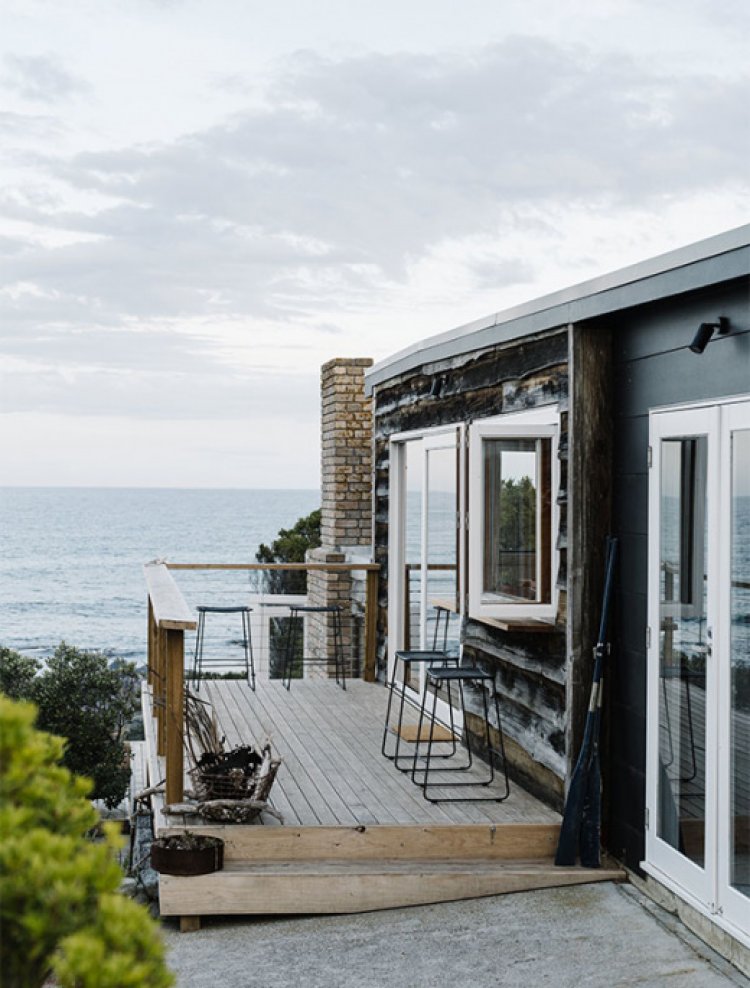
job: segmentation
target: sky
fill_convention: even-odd
[[[3,0],[0,10],[0,485],[239,487],[317,487],[319,477],[319,367],[334,356],[384,357],[425,337],[750,221],[749,4],[744,0],[461,0],[380,0],[376,3],[228,0]]]

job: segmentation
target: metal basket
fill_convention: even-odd
[[[226,773],[218,773],[194,769],[191,775],[196,796],[202,802],[221,799],[246,799],[251,798],[257,781],[255,775],[246,775],[242,769],[234,769]]]

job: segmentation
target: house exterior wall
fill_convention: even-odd
[[[389,439],[396,433],[458,423],[467,423],[491,416],[558,403],[562,413],[561,446],[565,446],[568,391],[568,330],[564,328],[512,345],[495,346],[446,361],[426,365],[377,385],[374,390],[374,501],[375,561],[381,565],[378,624],[378,675],[384,677],[387,661],[388,537],[389,515]],[[465,658],[493,672],[500,695],[506,748],[513,774],[525,787],[558,808],[562,802],[566,764],[565,736],[566,674],[565,604],[567,587],[565,479],[567,472],[561,463],[560,513],[560,565],[557,579],[560,596],[557,627],[546,633],[505,632],[474,620],[465,620],[462,637]],[[466,727],[480,735],[480,703],[472,699]],[[440,380],[440,397],[429,395],[434,381]]]
[[[608,686],[606,792],[607,818],[604,835],[609,850],[633,869],[638,869],[645,853],[646,692],[647,567],[648,527],[648,460],[649,410],[658,407],[721,398],[750,391],[750,324],[748,279],[738,279],[713,289],[691,293],[656,304],[624,311],[587,331],[611,330],[613,339],[614,450],[613,461],[613,532],[620,536],[620,561],[613,631],[614,647]],[[732,326],[729,337],[715,337],[700,357],[687,348],[701,321],[714,322],[719,315],[729,316]]]

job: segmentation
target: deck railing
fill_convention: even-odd
[[[172,575],[172,571],[229,571],[266,572],[273,571],[346,573],[365,572],[364,659],[361,678],[374,682],[376,669],[377,592],[379,565],[370,563],[262,563],[240,564],[205,563],[173,563],[155,561],[144,565],[148,600],[148,682],[152,692],[154,714],[157,722],[156,737],[157,753],[166,757],[166,799],[168,803],[182,802],[183,796],[184,760],[184,705],[185,631],[196,630],[196,619]]]

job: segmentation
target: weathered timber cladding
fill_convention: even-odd
[[[490,416],[558,403],[562,414],[561,457],[567,456],[568,327],[515,344],[494,347],[423,366],[376,386],[374,396],[374,523],[375,561],[381,564],[378,629],[378,669],[383,676],[387,660],[387,622],[389,455],[389,438],[396,433],[458,423],[467,423]],[[558,496],[561,518],[559,543],[561,562],[557,583],[562,590],[557,627],[549,633],[505,632],[484,623],[466,619],[462,634],[466,658],[493,672],[501,698],[501,710],[513,775],[533,792],[559,808],[562,800],[565,768],[566,641],[565,636],[567,498],[566,494],[567,470],[562,459],[561,486]],[[467,729],[476,731],[482,698],[468,697]],[[434,385],[440,396],[430,396]]]
[[[612,333],[607,327],[571,326],[569,339],[571,387],[570,391],[568,481],[566,489],[571,504],[567,515],[568,611],[567,634],[568,666],[566,708],[566,750],[569,758],[568,771],[572,771],[580,747],[589,700],[593,669],[593,649],[598,638],[603,580],[605,538],[610,529],[612,474]]]
[[[611,672],[605,697],[609,727],[607,786],[608,822],[603,836],[611,852],[636,870],[644,856],[645,797],[647,566],[648,524],[648,410],[685,402],[704,401],[747,392],[750,388],[750,320],[748,302],[750,283],[747,278],[731,281],[718,288],[688,293],[676,299],[623,312],[606,323],[613,333],[615,438],[613,458],[613,530],[621,537]],[[731,318],[731,334],[713,339],[701,357],[688,351],[688,346],[701,321],[713,322],[719,314]]]

